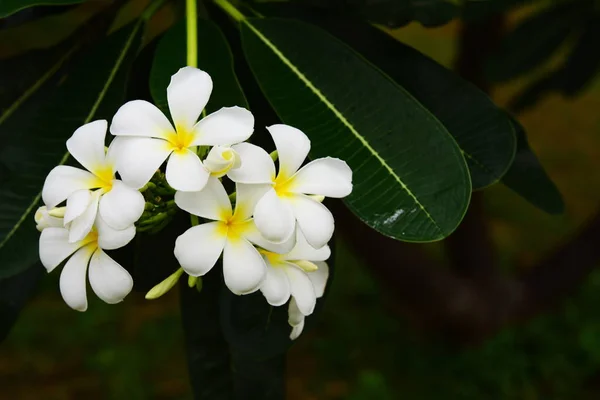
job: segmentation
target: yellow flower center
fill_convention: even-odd
[[[172,133],[167,136],[167,140],[169,141],[170,147],[171,150],[177,152],[185,152],[190,146],[193,140],[194,135],[181,126],[176,126],[176,133]]]
[[[97,248],[98,237],[98,233],[94,227],[82,241],[83,243],[82,247],[83,246],[94,243],[96,246]]]
[[[267,258],[267,260],[272,267],[276,267],[285,262],[285,260],[282,254],[275,253],[264,249],[258,249],[259,253],[263,255]]]
[[[294,184],[294,177],[287,178],[280,173],[274,181],[274,189],[278,196],[285,196],[290,195]]]
[[[99,165],[91,170],[94,176],[93,182],[89,185],[93,188],[100,188],[104,193],[108,192],[112,189],[114,176],[114,170],[112,165],[109,164]]]

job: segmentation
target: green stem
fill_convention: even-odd
[[[197,7],[196,0],[186,0],[186,14],[187,36],[187,66],[197,67]]]
[[[238,22],[240,22],[244,21],[246,17],[232,4],[227,0],[214,0],[214,3],[222,9],[228,14],[235,20]]]
[[[191,226],[195,226],[199,224],[199,221],[198,216],[191,214],[190,215]]]

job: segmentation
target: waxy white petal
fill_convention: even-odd
[[[210,174],[204,167],[198,156],[192,150],[186,149],[181,151],[174,151],[167,162],[166,173],[166,180],[173,189],[180,191],[189,191],[193,192],[202,190],[206,184]]]
[[[269,265],[267,260],[267,270],[266,277],[260,288],[268,303],[274,306],[280,306],[286,303],[290,296],[290,287],[288,279],[284,269],[285,267]]]
[[[124,183],[133,188],[139,189],[145,185],[149,181],[160,166],[167,158],[171,152],[171,148],[168,142],[160,139],[137,137],[117,137],[111,144],[108,154],[114,156],[117,169]]]
[[[98,210],[99,201],[101,194],[101,190],[97,190],[92,193],[90,202],[83,214],[76,218],[70,223],[69,230],[69,241],[72,243],[83,240],[92,229]]]
[[[204,165],[211,174],[216,177],[220,177],[226,174],[230,169],[239,168],[241,164],[241,160],[237,152],[230,147],[220,146],[214,146],[210,151],[203,163]]]
[[[301,195],[295,195],[290,203],[297,221],[298,225],[307,241],[309,245],[315,248],[322,248],[331,238],[334,231],[334,221],[333,216],[329,210],[322,204],[314,200],[307,196]]]
[[[339,159],[327,157],[315,160],[309,163],[300,169],[293,178],[293,183],[290,187],[290,192],[315,195],[321,195],[334,198],[341,198],[349,195],[352,190],[352,172],[346,162]]]
[[[207,116],[198,122],[194,128],[195,138],[192,142],[192,145],[229,145],[242,142],[249,138],[252,134],[254,129],[254,117],[251,112],[243,108],[235,106],[236,107],[225,107]]]
[[[63,228],[63,218],[55,217],[50,215],[48,209],[44,206],[43,206],[38,208],[38,209],[34,215],[34,219],[36,224],[36,229],[41,232],[45,229],[49,227],[58,227]]]
[[[239,295],[251,293],[257,290],[265,279],[266,273],[266,265],[261,255],[249,242],[244,239],[239,239],[233,240],[227,239],[223,253],[223,270],[225,283],[230,290],[235,294]]]
[[[114,180],[110,191],[104,194],[100,200],[99,207],[99,212],[105,222],[113,228],[117,230],[125,229],[135,223],[141,216],[144,210],[145,202],[143,195],[137,190],[130,187],[118,180]]]
[[[267,240],[276,243],[286,242],[295,233],[295,219],[289,202],[285,201],[278,197],[274,189],[270,188],[262,197],[258,202],[254,210],[254,220],[257,228]]]
[[[298,338],[302,332],[305,324],[305,322],[304,318],[297,324],[299,325],[293,326],[293,327],[289,337],[290,337],[291,340],[294,340]]]
[[[295,244],[296,240],[296,235],[291,235],[289,240],[279,243],[274,243],[267,240],[260,232],[256,227],[254,220],[250,220],[249,224],[244,233],[244,237],[250,242],[271,252],[281,254],[285,254],[292,250]]]
[[[271,189],[271,185],[267,184],[246,184],[236,183],[236,201],[235,212],[236,220],[241,221],[248,219],[253,215],[256,205],[260,199],[264,196],[265,193]]]
[[[94,175],[87,171],[74,167],[61,165],[52,169],[46,178],[42,191],[42,198],[48,209],[52,209],[65,200],[73,193],[79,190],[99,187],[100,182]]]
[[[319,261],[324,261],[328,259],[331,255],[331,251],[328,245],[323,246],[320,248],[316,249],[309,244],[306,240],[300,229],[297,229],[296,236],[296,243],[293,249],[289,253],[285,255],[285,260],[305,260],[314,262]]]
[[[302,164],[306,158],[310,149],[310,141],[306,135],[298,129],[285,124],[276,124],[267,128],[273,139],[278,152],[279,167],[278,176],[281,179],[286,179],[292,176]]]
[[[89,266],[89,279],[91,287],[98,297],[108,304],[115,304],[121,302],[130,292],[133,286],[133,280],[130,274],[124,268],[111,258],[101,249],[97,249],[93,254]]]
[[[231,180],[238,183],[253,184],[266,183],[271,184],[275,177],[275,165],[269,154],[263,149],[255,145],[248,143],[240,143],[231,147],[238,153],[242,164],[239,168],[229,171],[227,175]]]
[[[303,323],[305,316],[299,309],[295,299],[292,297],[289,304],[288,311],[288,323],[293,327]]]
[[[98,215],[95,224],[98,233],[98,237],[97,239],[99,247],[105,250],[111,250],[123,247],[129,243],[135,236],[136,232],[136,228],[133,224],[121,230],[116,230],[106,223],[100,215]]]
[[[167,96],[170,113],[177,129],[191,132],[202,111],[207,104],[213,88],[213,83],[211,77],[205,72],[199,69],[187,66],[182,68],[172,76],[169,84],[167,88]]]
[[[69,233],[67,229],[55,227],[48,227],[42,231],[39,242],[39,253],[40,261],[49,273],[55,268],[71,254],[81,247],[82,243],[71,243],[68,241]]]
[[[175,195],[175,202],[179,208],[191,214],[199,216],[208,219],[223,221],[232,215],[232,207],[227,193],[221,182],[215,177],[210,177],[207,182],[206,186],[199,192],[184,192],[178,191]]]
[[[321,261],[316,263],[317,267],[318,265],[318,270],[311,272],[307,274],[313,285],[317,299],[323,296],[329,275],[329,268],[326,262]]]
[[[105,162],[105,138],[108,124],[106,120],[98,120],[86,124],[78,128],[67,141],[66,145],[69,152],[78,162],[88,170],[92,172],[104,166]]]
[[[201,276],[207,273],[214,266],[223,250],[226,240],[226,235],[221,233],[221,222],[212,222],[194,226],[189,229],[176,239],[174,253],[179,263],[186,273],[192,276]]]
[[[61,273],[59,283],[60,291],[63,298],[67,305],[73,309],[81,312],[86,311],[87,307],[86,284],[86,274],[89,261],[95,249],[95,244],[89,244],[76,252],[67,262]]]
[[[173,127],[167,118],[155,105],[143,100],[133,100],[121,106],[113,118],[110,128],[110,132],[114,135],[119,136],[134,136],[160,138],[165,140],[175,134]]]
[[[305,272],[291,263],[286,263],[289,268],[285,268],[285,272],[289,279],[291,294],[294,298],[299,309],[304,315],[310,315],[314,310],[316,302],[316,295],[315,290],[311,281],[308,277],[306,272]]]
[[[92,200],[92,192],[87,189],[82,189],[84,190],[79,190],[71,194],[67,199],[67,203],[65,212],[64,217],[64,227],[71,222],[76,218],[80,217],[87,209],[89,205]]]

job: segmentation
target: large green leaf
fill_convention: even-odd
[[[27,8],[40,5],[50,6],[54,5],[54,6],[74,4],[82,2],[86,0],[0,0],[0,18],[4,18],[14,13]]]
[[[198,67],[210,74],[213,80],[213,90],[207,108],[207,112],[213,112],[223,107],[236,105],[247,108],[247,103],[234,72],[232,55],[226,40],[217,26],[210,20],[198,19]],[[150,88],[152,96],[156,104],[163,112],[168,113],[166,90],[172,75],[186,65],[186,29],[185,20],[170,29],[159,42],[152,67],[150,79]]]
[[[285,3],[257,7],[260,13],[268,16],[297,17],[316,24],[349,45],[408,91],[442,123],[459,144],[469,167],[473,189],[479,189],[497,182],[507,170],[513,160],[516,144],[515,134],[510,119],[505,112],[496,106],[486,94],[451,71],[414,49],[394,39],[377,28],[357,20],[326,16],[316,10]]]
[[[354,172],[354,191],[345,201],[354,213],[379,232],[401,240],[414,241],[430,241],[442,239],[451,233],[462,219],[470,198],[471,186],[466,164],[459,147],[442,124],[404,89],[396,84],[348,47],[318,28],[293,20],[248,18],[241,23],[242,44],[247,60],[262,90],[282,121],[302,129],[312,141],[311,158],[331,156],[346,160]]]
[[[86,52],[82,53],[71,71],[63,76],[61,81],[44,91],[47,96],[42,100],[37,95],[30,98],[0,126],[0,134],[6,142],[0,154],[0,163],[7,174],[0,183],[0,278],[10,276],[30,266],[38,259],[37,248],[38,233],[33,220],[33,215],[40,201],[42,187],[46,174],[56,165],[65,163],[68,159],[64,143],[77,127],[94,119],[107,118],[116,110],[123,99],[128,68],[137,49],[141,34],[140,23],[127,27],[110,36],[102,43]]]
[[[529,146],[524,129],[518,121],[514,120],[513,121],[517,134],[517,151],[514,162],[508,171],[502,179],[502,183],[521,196],[533,205],[541,209],[550,214],[561,214],[564,210],[564,204],[561,193],[546,172]]]

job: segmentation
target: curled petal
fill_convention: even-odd
[[[168,142],[160,139],[137,137],[119,137],[113,140],[109,149],[109,156],[114,158],[118,172],[125,183],[133,188],[139,189],[145,185],[171,153],[171,149]]]
[[[285,255],[286,260],[305,260],[314,262],[319,261],[324,261],[328,259],[331,255],[331,251],[328,245],[323,246],[320,248],[316,249],[309,244],[306,240],[300,229],[296,229],[296,243],[293,249],[289,253]]]
[[[279,166],[278,176],[280,180],[285,180],[292,176],[298,169],[306,158],[310,149],[310,141],[306,135],[298,129],[284,124],[276,124],[267,128],[275,143],[278,152]]]
[[[323,296],[329,275],[329,268],[326,262],[320,261],[322,262],[316,262],[318,269],[315,271],[307,274],[313,285],[317,299]]]
[[[290,287],[288,279],[284,269],[285,267],[269,265],[267,261],[266,277],[260,288],[268,303],[274,306],[280,306],[286,303],[290,296]]]
[[[345,162],[339,159],[327,157],[315,160],[302,167],[295,175],[289,189],[292,192],[302,194],[321,195],[334,198],[341,198],[349,195],[352,190],[352,171]]]
[[[225,245],[226,235],[222,231],[222,223],[218,222],[213,222],[195,226],[190,228],[176,239],[174,253],[179,263],[186,273],[192,276],[201,276],[205,274],[214,266],[222,252]]]
[[[50,209],[54,208],[60,203],[67,199],[70,195],[79,190],[96,188],[103,184],[94,175],[87,171],[69,166],[60,165],[52,169],[46,178],[42,192],[42,198],[46,206]]]
[[[55,227],[48,227],[42,231],[39,242],[39,254],[40,260],[49,273],[70,255],[82,246],[82,243],[71,243],[68,241],[69,233],[67,229]]]
[[[291,340],[294,340],[298,338],[302,332],[305,324],[305,320],[304,318],[295,326],[293,326],[292,330],[289,337],[290,337]]]
[[[71,222],[76,218],[80,217],[88,208],[92,199],[92,191],[85,189],[79,190],[71,194],[67,199],[67,203],[65,212],[64,217],[64,227]]]
[[[114,180],[110,191],[104,194],[100,200],[99,207],[100,214],[105,222],[116,230],[122,230],[134,224],[141,216],[144,210],[145,202],[143,195],[137,190],[133,189],[122,182],[118,180]]]
[[[105,165],[105,138],[108,124],[106,120],[97,120],[79,127],[67,141],[66,145],[69,152],[78,162],[88,170],[92,172]]]
[[[248,143],[240,143],[231,147],[239,154],[241,163],[240,167],[229,171],[227,175],[231,180],[237,183],[252,184],[271,184],[275,177],[275,165],[269,154],[263,149],[255,145]]]
[[[160,138],[166,140],[176,133],[165,115],[154,105],[144,100],[133,100],[121,106],[113,118],[110,128],[112,134],[118,136],[134,136]]]
[[[278,197],[274,189],[270,188],[262,197],[258,202],[254,210],[254,219],[256,226],[263,236],[269,241],[276,243],[280,243],[288,241],[291,236],[295,233],[295,219],[289,203]]]
[[[49,227],[57,227],[62,228],[64,224],[63,223],[63,218],[55,217],[50,215],[46,207],[43,206],[38,208],[38,209],[34,215],[34,219],[36,223],[36,229],[41,232],[45,229]]]
[[[91,231],[97,214],[99,201],[101,194],[101,190],[97,190],[91,194],[91,199],[84,213],[72,221],[69,228],[69,242],[75,242],[83,240]]]
[[[290,202],[299,227],[307,241],[309,245],[317,249],[325,246],[332,236],[334,231],[334,221],[333,216],[329,210],[322,204],[304,195],[296,195]]]
[[[166,171],[166,180],[173,189],[180,191],[189,191],[193,192],[202,190],[206,184],[210,174],[204,167],[197,155],[189,149],[185,149],[181,151],[174,151],[168,159]]]
[[[92,255],[89,267],[89,278],[91,287],[98,297],[108,304],[115,304],[121,302],[132,289],[133,285],[133,281],[131,276],[125,269],[106,254],[103,250],[98,248]]]
[[[302,314],[306,316],[313,313],[316,302],[316,293],[312,283],[305,272],[290,263],[286,263],[287,267],[284,269],[289,281],[290,285],[291,294],[294,298],[297,305]]]
[[[292,327],[296,326],[300,324],[304,321],[305,317],[305,316],[298,307],[296,300],[292,297],[289,303],[288,310],[288,322]]]
[[[237,152],[230,147],[218,146],[214,146],[209,153],[204,161],[204,165],[211,173],[214,177],[220,177],[226,174],[231,169],[239,168],[241,164],[240,158]]]
[[[225,283],[230,290],[235,294],[239,295],[251,293],[255,291],[260,287],[264,280],[266,275],[266,265],[260,253],[247,241],[241,238],[233,240],[230,239],[226,242],[223,254],[223,270]]]
[[[190,132],[208,102],[213,86],[212,78],[205,72],[199,69],[187,66],[182,68],[172,76],[169,84],[167,88],[167,96],[170,113],[177,129]]]
[[[67,262],[61,273],[59,283],[61,295],[68,306],[75,310],[83,312],[87,310],[86,281],[86,274],[89,261],[95,249],[95,244],[89,244],[77,251]]]
[[[209,219],[223,221],[232,215],[231,203],[223,184],[215,177],[210,177],[207,182],[206,186],[200,191],[196,192],[186,192],[178,191],[175,195],[175,202],[177,206],[188,213]]]
[[[243,108],[235,106],[236,107],[225,107],[209,115],[198,122],[194,128],[195,138],[191,145],[229,145],[239,143],[244,141],[252,135],[254,128],[254,117],[251,112]]]

